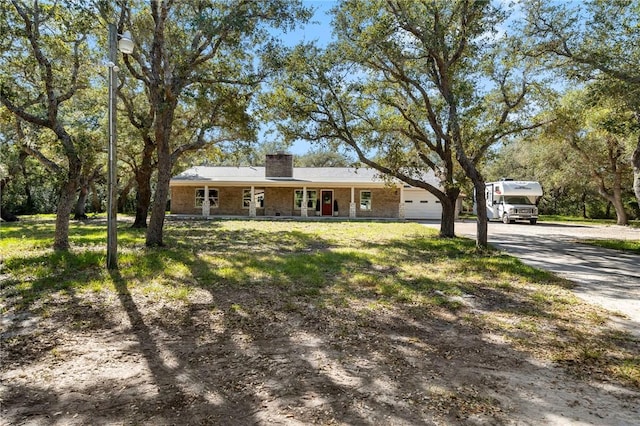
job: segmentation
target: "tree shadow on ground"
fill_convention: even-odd
[[[3,415],[7,422],[165,424],[465,424],[474,423],[505,424],[520,416],[535,424],[563,411],[579,421],[610,420],[623,424],[630,410],[610,410],[616,399],[585,382],[561,383],[572,379],[552,364],[533,360],[528,352],[515,349],[506,336],[529,338],[536,333],[521,328],[497,329],[487,315],[525,315],[533,321],[562,319],[546,299],[527,298],[514,288],[473,284],[484,274],[496,274],[505,267],[488,258],[467,262],[468,279],[444,275],[433,279],[405,274],[401,262],[433,264],[441,257],[422,240],[344,247],[313,234],[293,230],[280,236],[255,230],[226,232],[218,230],[210,240],[191,229],[176,249],[149,250],[110,277],[116,291],[92,306],[97,293],[75,293],[52,306],[51,321],[65,330],[62,338],[41,349],[41,355],[12,365],[27,377],[47,371],[52,379],[23,380],[4,372]],[[184,298],[170,298],[147,292],[141,280],[158,280],[162,286],[186,287],[190,290]],[[528,282],[540,277],[536,271],[507,267],[517,279]],[[565,339],[594,339],[585,332],[553,330]],[[574,399],[587,395],[591,415],[571,407]],[[87,322],[81,327],[69,327],[70,312],[80,312]],[[631,405],[637,396],[618,387],[616,397]],[[255,254],[245,252],[250,240],[266,242]],[[544,386],[555,382],[555,391]]]

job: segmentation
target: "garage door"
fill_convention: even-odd
[[[405,204],[405,219],[441,219],[441,205],[437,198],[427,191],[420,189],[405,189],[404,194]]]

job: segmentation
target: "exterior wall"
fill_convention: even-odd
[[[354,189],[354,200],[356,204],[356,217],[398,218],[399,214],[400,191],[396,188],[372,188],[362,187]],[[301,210],[294,210],[294,191],[303,187],[289,187],[284,188],[274,187],[265,187],[265,207],[256,209],[257,216],[301,216]],[[219,207],[210,209],[210,216],[224,215],[229,216],[249,216],[249,208],[243,208],[242,202],[243,190],[251,186],[239,186],[229,187],[210,185],[209,188],[218,190],[219,198]],[[202,207],[195,207],[195,191],[199,188],[204,188],[203,184],[195,186],[171,186],[171,214],[177,214],[202,215]],[[348,218],[351,199],[351,188],[336,188],[317,186],[308,186],[307,190],[317,190],[319,195],[321,190],[333,190],[333,198],[338,204],[338,216]],[[360,210],[360,190],[370,190],[372,194],[372,211],[367,211]],[[316,217],[316,211],[308,210],[308,217]]]
[[[338,207],[337,216],[340,217],[349,217],[349,208],[351,197],[351,188],[337,188],[333,190],[334,207],[337,200]],[[330,188],[322,188],[325,189],[332,189]],[[334,216],[336,213],[334,210]]]
[[[249,208],[243,208],[243,190],[251,187],[228,187],[211,185],[208,187],[218,189],[219,207],[210,207],[210,216],[222,215],[231,216],[249,216]],[[201,189],[205,186],[197,185],[199,186],[179,186],[171,187],[171,214],[177,214],[202,215],[202,207],[195,207],[195,193],[196,189]],[[256,215],[264,216],[265,208],[256,208]]]
[[[356,213],[356,217],[364,217],[395,218],[399,217],[400,190],[397,188],[378,188],[374,189],[364,188],[356,188],[355,191]],[[360,209],[360,190],[371,190],[372,194],[372,209],[369,211],[364,211]],[[348,202],[347,204],[347,216],[348,214]]]
[[[220,187],[219,190],[220,207],[215,209],[211,208],[211,215],[249,216],[249,208],[243,208],[242,199],[243,193],[244,187]]]
[[[265,190],[265,216],[292,216],[293,212],[294,196],[293,197],[294,188],[287,188],[267,187]],[[300,214],[298,210],[297,214]]]
[[[175,187],[171,187],[171,201],[170,205],[172,214],[201,214],[202,212],[200,207],[195,207],[195,191],[196,187],[177,186]]]

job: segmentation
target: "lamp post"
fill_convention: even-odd
[[[118,35],[114,24],[109,24],[108,27],[109,32],[108,36],[109,40],[109,65],[108,88],[109,95],[108,110],[108,195],[107,218],[107,269],[112,270],[118,269],[117,258],[117,166],[116,149],[117,143],[116,118],[117,62],[117,48],[123,53],[128,54],[133,53],[133,43],[129,32],[125,32],[118,43]]]

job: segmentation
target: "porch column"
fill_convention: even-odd
[[[204,191],[204,198],[202,204],[202,216],[207,217],[209,217],[210,213],[210,201],[208,192],[209,188],[205,184]]]
[[[307,188],[305,185],[303,188],[303,195],[301,209],[301,217],[308,217],[308,207],[307,192]]]
[[[349,209],[349,217],[352,218],[356,218],[356,212],[355,193],[355,188],[351,186],[351,197]]]
[[[255,192],[255,187],[251,185],[251,197],[249,207],[249,216],[252,217],[256,217],[256,211]]]
[[[404,184],[400,184],[400,197],[399,212],[398,214],[399,218],[404,219],[405,217],[405,211],[404,192]]]

